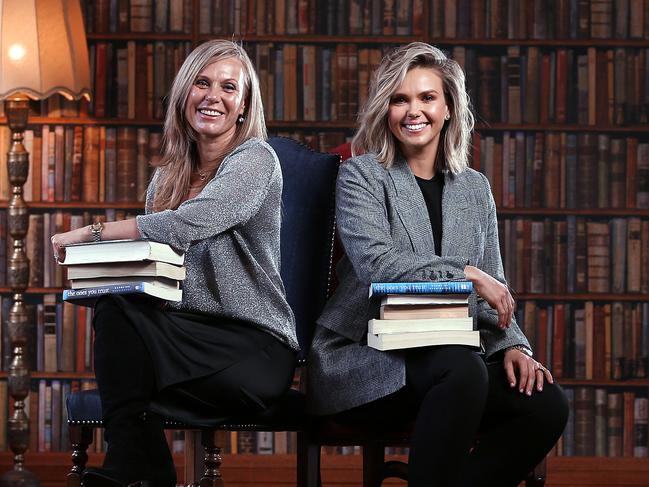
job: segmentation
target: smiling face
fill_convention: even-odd
[[[185,106],[185,115],[188,122],[198,135],[199,142],[218,142],[227,145],[236,131],[237,118],[244,113],[245,105],[244,97],[245,83],[245,72],[242,64],[237,58],[226,58],[207,65],[197,76],[188,95]]]
[[[442,79],[434,69],[421,67],[410,69],[399,87],[395,91],[391,98],[388,113],[388,123],[390,130],[397,140],[399,147],[406,158],[412,155],[422,156],[434,163],[440,138],[439,136],[445,122],[445,117],[450,114],[444,95]]]

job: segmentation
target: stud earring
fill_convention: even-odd
[[[451,119],[450,118],[450,114],[446,113],[448,114],[446,114],[444,119],[447,120]]]
[[[245,120],[245,118],[243,114],[240,114],[237,119],[237,123],[242,125]]]

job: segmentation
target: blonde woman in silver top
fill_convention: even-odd
[[[82,228],[51,237],[55,256],[62,260],[67,244],[90,241],[97,235],[102,239],[145,238],[165,243],[186,252],[187,278],[183,285],[183,301],[163,307],[152,301],[115,296],[103,297],[95,308],[95,370],[103,411],[108,449],[103,468],[85,472],[83,485],[126,485],[140,480],[163,486],[175,486],[175,472],[162,429],[162,414],[197,424],[208,424],[244,411],[253,412],[267,408],[290,387],[298,347],[292,313],[287,303],[279,271],[282,176],[277,156],[265,141],[266,131],[258,80],[251,62],[242,47],[230,41],[216,40],[200,45],[185,60],[172,85],[165,122],[163,153],[147,191],[146,214],[135,219]]]

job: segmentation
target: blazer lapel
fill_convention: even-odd
[[[395,207],[399,217],[409,237],[415,252],[424,252],[434,248],[434,243],[432,235],[432,229],[426,205],[420,189],[404,158],[399,154],[393,165],[389,168],[388,172],[394,184],[396,192],[396,200]]]
[[[448,172],[445,176],[445,181],[442,199],[442,256],[457,256],[469,260],[473,241],[470,237],[475,232],[472,210],[467,200],[466,193],[471,190],[466,185],[466,179],[464,173],[454,175]]]

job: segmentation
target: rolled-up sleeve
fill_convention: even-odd
[[[239,225],[245,224],[259,209],[268,194],[268,188],[276,173],[280,169],[275,155],[263,144],[253,143],[225,158],[215,176],[196,197],[182,203],[177,209],[144,214],[137,217],[137,225],[142,237],[165,243],[177,249],[187,250],[192,243],[217,235]]]

